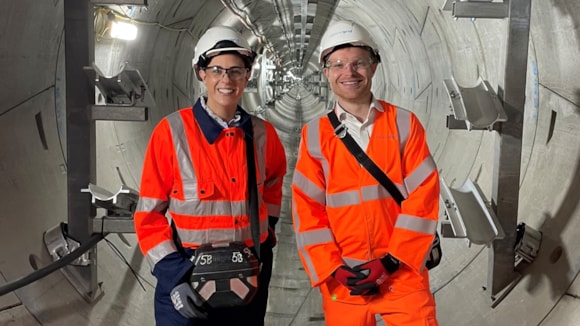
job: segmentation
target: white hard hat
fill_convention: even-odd
[[[322,38],[321,43],[319,61],[322,67],[325,64],[324,60],[337,46],[341,45],[350,44],[351,46],[368,47],[372,50],[375,57],[380,63],[379,51],[377,46],[368,32],[368,31],[358,24],[351,21],[339,21],[330,24]]]
[[[252,50],[246,39],[244,39],[240,33],[229,27],[223,26],[217,26],[208,29],[200,38],[194,50],[194,57],[192,62],[194,66],[199,63],[200,59],[204,60],[225,51],[236,51],[250,59],[251,64],[256,54]],[[226,45],[216,47],[221,42]]]

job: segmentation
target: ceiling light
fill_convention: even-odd
[[[118,21],[113,21],[112,24],[110,33],[111,37],[124,40],[135,40],[137,36],[137,27],[134,25],[129,23]]]

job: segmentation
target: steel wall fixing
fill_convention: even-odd
[[[138,69],[130,67],[128,64],[123,65],[120,72],[114,76],[105,76],[97,66],[93,63],[91,67],[83,67],[92,84],[100,91],[104,104],[99,104],[91,106],[91,116],[93,120],[126,121],[147,121],[148,107],[153,107],[155,104],[146,84]]]
[[[491,200],[491,206],[505,234],[504,238],[494,239],[490,244],[487,287],[493,301],[492,307],[497,306],[517,284],[523,275],[516,270],[516,259],[519,254],[530,259],[540,243],[532,232],[525,234],[528,241],[522,243],[521,253],[516,252],[517,232],[523,125],[525,106],[525,90],[527,69],[531,10],[531,0],[513,0],[500,2],[482,1],[459,1],[446,0],[442,10],[453,10],[453,18],[508,18],[505,67],[503,83],[499,83],[498,88],[502,90],[502,99],[497,98],[488,83],[479,78],[479,84],[473,89],[460,88],[453,78],[444,82],[455,117],[448,116],[448,128],[488,129],[497,131],[499,136],[496,142]]]
[[[453,116],[448,116],[448,128],[453,129],[465,129],[469,130],[476,129],[486,129],[491,130],[496,122],[502,122],[508,120],[501,102],[489,83],[479,77],[476,86],[469,88],[459,86],[454,77],[444,80],[444,85],[450,100]]]
[[[60,269],[65,277],[71,284],[87,302],[92,302],[104,294],[99,284],[87,282],[86,269],[94,267],[93,257],[90,250],[85,252],[72,262]],[[43,237],[44,244],[48,252],[53,258],[55,264],[74,251],[79,249],[81,243],[71,237],[68,230],[68,226],[65,222],[60,224],[44,232]]]
[[[456,189],[450,188],[442,177],[440,177],[441,193],[441,198],[444,203],[447,219],[441,222],[441,228],[442,236],[448,238],[463,238],[467,239],[469,245],[472,243],[480,245],[489,245],[493,240],[503,238],[505,234],[493,212],[487,203],[487,201],[478,186],[469,179],[460,187]]]
[[[81,192],[86,192],[90,193],[92,197],[91,201],[94,206],[98,208],[103,208],[107,210],[107,216],[93,219],[93,233],[134,233],[134,223],[132,218],[138,199],[138,192],[124,185],[114,194],[105,189],[93,184],[89,184],[87,188],[81,189]]]
[[[99,5],[130,5],[143,6],[147,6],[147,0],[92,0],[90,1],[92,4]]]
[[[442,7],[442,10],[451,11],[454,18],[504,18],[508,17],[509,11],[509,5],[507,1],[501,2],[492,2],[492,0],[445,0]]]
[[[520,223],[517,228],[517,233],[515,250],[516,254],[516,266],[523,261],[530,263],[537,257],[540,248],[542,237],[542,233],[530,227],[524,223]]]
[[[84,194],[79,190],[96,180],[96,131],[95,120],[147,120],[146,107],[140,108],[135,106],[140,100],[145,105],[154,105],[154,101],[145,83],[137,70],[124,66],[120,76],[107,80],[99,70],[86,66],[94,64],[94,4],[103,2],[93,1],[63,0],[65,36],[66,123],[67,175],[67,223],[45,232],[45,244],[55,259],[68,251],[73,253],[59,259],[56,263],[62,262],[67,264],[62,270],[69,281],[87,302],[93,302],[104,294],[97,278],[97,252],[96,245],[103,237],[104,224],[98,228],[98,232],[93,231],[96,209]],[[96,87],[105,95],[106,105],[95,105]],[[111,1],[116,4],[137,4],[136,1]],[[87,87],[86,80],[88,74],[94,87]],[[118,99],[124,94],[129,100],[128,104]],[[138,4],[146,4],[146,0],[140,0]],[[71,257],[75,259],[72,263],[68,261]],[[73,250],[80,243],[79,249]]]
[[[44,232],[43,240],[49,254],[53,257],[54,261],[58,260],[69,254],[80,247],[80,243],[77,241],[69,237],[66,223],[61,223]],[[86,266],[90,264],[90,260],[87,253],[85,253],[73,262],[72,265]]]

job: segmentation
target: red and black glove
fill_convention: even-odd
[[[356,284],[367,277],[364,273],[355,271],[348,266],[344,265],[336,269],[332,276],[340,283],[347,288],[352,291],[350,292],[358,290]]]
[[[377,293],[380,285],[384,283],[390,275],[397,271],[399,267],[399,262],[396,258],[389,254],[380,259],[376,259],[354,267],[353,272],[362,273],[367,277],[356,283],[356,287],[351,293],[351,295],[368,295]]]

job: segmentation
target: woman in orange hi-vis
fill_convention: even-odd
[[[438,172],[427,145],[425,131],[416,116],[410,112],[375,98],[371,91],[371,82],[380,60],[377,47],[367,31],[354,22],[340,21],[330,25],[321,41],[320,64],[331,88],[338,100],[333,110],[342,125],[361,148],[392,181],[405,197],[400,206],[372,175],[357,160],[337,136],[327,115],[311,121],[303,128],[299,154],[292,183],[293,219],[299,255],[313,286],[321,290],[326,324],[332,326],[359,326],[376,325],[377,314],[390,326],[413,325],[437,325],[435,302],[429,287],[429,275],[425,264],[429,256],[437,226],[439,199],[439,181]]]
[[[134,216],[136,233],[140,247],[147,259],[157,280],[154,303],[156,325],[188,326],[197,325],[264,325],[273,254],[272,249],[276,242],[274,228],[280,214],[283,178],[286,172],[285,152],[275,129],[271,124],[247,113],[238,104],[249,79],[255,54],[240,33],[228,27],[219,26],[208,29],[198,41],[194,53],[193,66],[197,77],[207,87],[207,95],[199,98],[193,107],[182,109],[163,118],[153,131],[145,156],[138,203]],[[201,245],[220,246],[227,249],[232,243],[244,246],[243,252],[249,257],[257,256],[253,239],[259,239],[260,268],[248,278],[257,292],[240,306],[216,309],[202,299],[202,292],[198,291],[192,276],[199,266],[206,269],[218,263],[196,254]],[[242,262],[240,252],[232,251],[232,264]],[[248,160],[254,151],[255,174]],[[202,288],[210,292],[222,291],[218,288]],[[258,223],[251,223],[251,216],[257,216]],[[245,293],[230,291],[241,296]]]

